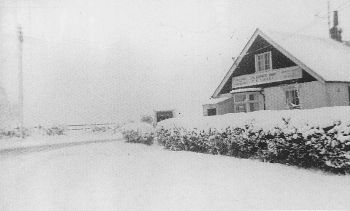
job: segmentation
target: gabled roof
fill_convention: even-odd
[[[282,53],[318,80],[323,82],[327,81],[350,82],[350,47],[328,38],[321,38],[302,35],[289,33],[271,32],[263,32],[258,28],[254,33],[220,84],[217,88],[212,96],[217,97],[221,90],[227,82],[236,68],[251,46],[257,37],[260,36],[263,38]]]

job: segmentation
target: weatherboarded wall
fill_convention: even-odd
[[[203,116],[208,116],[208,109],[214,109],[214,107],[217,111],[217,106],[219,105],[215,104],[206,104],[204,105],[203,106]]]
[[[317,81],[313,81],[315,82],[311,82],[300,84],[299,85],[299,92],[300,104],[302,109],[310,109],[315,108],[324,107],[328,105],[328,101],[326,92],[326,88],[325,84]]]
[[[216,108],[217,114],[218,115],[220,115],[228,113],[233,113],[234,111],[233,97],[228,99],[222,102],[220,102],[216,104],[207,104],[203,105],[203,114],[204,116],[208,116],[208,109]]]
[[[326,88],[329,101],[329,105],[327,106],[345,106],[349,105],[349,84],[347,83],[326,83]]]
[[[349,105],[349,98],[348,83],[324,83],[316,81],[308,82],[299,84],[283,85],[275,87],[264,88],[266,110],[281,110],[288,109],[286,102],[286,98],[285,91],[292,88],[297,88],[299,91],[299,97],[300,101],[301,109],[309,109],[330,106],[344,106]]]
[[[300,105],[302,109],[308,109],[322,107],[329,105],[327,96],[326,87],[323,83],[316,81],[310,82],[300,84],[284,85],[274,87],[264,88],[266,110],[281,110],[288,109],[286,102],[286,96],[285,92],[289,89],[297,88],[299,92]]]
[[[218,107],[217,111],[219,115],[221,115],[227,113],[233,113],[234,111],[234,103],[233,98],[229,98],[229,99],[219,103],[218,106]]]
[[[349,96],[349,87],[350,83],[324,83],[317,81],[310,82],[302,83],[295,84],[283,85],[272,87],[264,88],[263,95],[264,93],[265,110],[282,110],[289,109],[286,103],[286,96],[285,91],[291,89],[297,89],[299,94],[300,105],[301,109],[310,109],[329,106],[348,106],[350,101]],[[207,108],[216,108],[218,115],[234,112],[234,105],[233,98],[228,99],[215,105],[204,105],[203,109],[204,115],[207,115]]]
[[[286,105],[285,94],[283,88],[280,86],[276,86],[278,87],[273,87],[265,88],[263,94],[264,92],[265,98],[265,109],[268,110],[281,110],[286,109]]]

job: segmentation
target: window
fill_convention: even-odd
[[[247,104],[236,104],[235,106],[235,110],[237,113],[242,112],[247,112],[246,105]]]
[[[253,102],[255,103],[249,103],[249,107],[251,112],[254,111],[260,110],[259,109],[259,103],[257,102]]]
[[[242,112],[250,112],[260,110],[260,106],[261,104],[259,100],[259,93],[243,93],[239,94],[235,94],[234,97],[234,111],[235,113]]]
[[[207,112],[208,116],[212,116],[216,115],[216,108],[210,108],[212,109],[207,109]]]
[[[244,102],[246,99],[246,95],[244,94],[238,94],[240,95],[235,95],[235,97],[234,101],[237,102]]]
[[[290,110],[291,109],[299,109],[300,107],[299,96],[298,91],[297,89],[294,89],[290,90],[286,90],[286,103]]]
[[[271,52],[266,52],[264,53],[255,55],[255,66],[256,72],[261,71],[268,70],[272,69],[272,65]]]

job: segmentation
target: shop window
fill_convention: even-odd
[[[259,93],[240,93],[242,94],[238,94],[234,95],[234,111],[235,113],[242,112],[250,112],[260,110],[260,107],[262,103],[259,100]]]
[[[235,110],[237,113],[242,112],[247,112],[246,105],[247,104],[236,104],[235,106]]]
[[[266,52],[264,53],[255,55],[255,66],[256,72],[260,71],[271,70],[272,68],[272,63],[271,52]]]
[[[255,103],[249,103],[249,107],[251,112],[254,111],[258,111],[259,109],[259,103],[257,102],[253,102]]]
[[[286,90],[286,103],[290,110],[291,109],[300,109],[300,105],[299,94],[297,89],[293,89],[291,90]]]
[[[212,109],[207,109],[207,112],[208,116],[212,116],[216,115],[216,108],[210,108]]]
[[[236,96],[235,94],[234,101],[238,103],[238,102],[242,102],[246,101],[246,95],[244,94],[237,94]]]

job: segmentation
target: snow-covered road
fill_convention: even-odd
[[[350,209],[350,176],[337,176],[279,165],[263,163],[256,161],[237,159],[230,157],[208,155],[189,152],[174,152],[163,150],[159,147],[125,143],[121,141],[107,142],[73,146],[23,154],[9,155],[0,158],[0,210],[227,210],[250,209]]]

